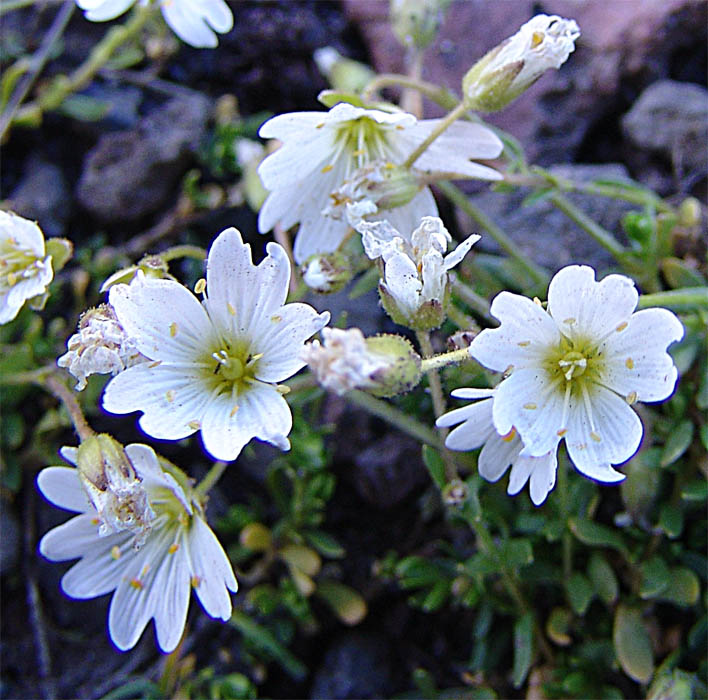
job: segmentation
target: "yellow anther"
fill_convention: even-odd
[[[187,423],[188,427],[194,430],[199,430],[200,428],[200,422],[196,420],[194,420]]]
[[[541,301],[538,297],[534,297],[533,301],[534,303],[542,308],[543,306],[542,302]]]
[[[239,406],[235,404],[230,413],[230,417],[231,417],[235,416],[239,409]]]
[[[321,122],[317,124],[315,128],[320,129],[324,127],[325,126],[325,122]]]
[[[627,369],[632,370],[634,367],[634,362],[632,358],[627,358],[625,362],[625,365]]]
[[[196,282],[194,290],[196,294],[201,294],[205,291],[206,287],[206,280],[203,278],[201,278]]]
[[[524,410],[525,409],[532,410],[537,409],[537,404],[533,403],[527,403],[523,405]]]
[[[530,341],[522,341],[517,343],[517,345],[521,347],[526,347],[530,345]]]
[[[545,38],[544,32],[536,31],[532,33],[531,44],[531,49],[535,48],[542,44]]]
[[[563,323],[571,325],[576,323],[578,321],[574,318],[572,317],[568,317],[570,318],[564,319]]]
[[[111,556],[113,560],[118,560],[121,556],[121,552],[120,548],[116,545],[114,545],[111,549]]]
[[[258,353],[251,356],[247,364],[251,364],[261,359],[264,355],[264,353]]]
[[[392,162],[388,161],[382,166],[386,169],[390,170],[395,168],[396,167]]]
[[[236,311],[234,306],[230,303],[232,302],[227,302],[227,309],[230,315],[234,316],[236,315]]]
[[[558,429],[557,434],[560,438],[561,437],[565,436],[567,432],[567,430],[568,429],[564,428],[559,430]]]
[[[177,324],[176,322],[172,322],[169,327],[169,332],[171,337],[175,337],[177,333]]]
[[[283,319],[281,315],[275,314],[271,316],[270,319],[272,322],[277,323],[281,322]]]
[[[637,401],[638,396],[636,391],[632,391],[625,397],[625,401],[630,405]]]
[[[196,575],[193,575],[190,580],[191,585],[193,588],[197,588],[200,585],[202,578]]]
[[[129,584],[130,582],[130,586],[139,591],[143,589],[144,588],[144,584],[137,578],[131,578]]]
[[[328,164],[323,167],[322,166],[321,172],[323,173],[327,173],[333,170],[334,166],[332,164]]]
[[[276,388],[278,392],[282,395],[286,395],[291,392],[291,388],[289,386],[285,385],[277,385]]]
[[[167,551],[168,551],[168,554],[173,554],[178,551],[179,547],[179,543],[174,543],[172,544],[171,544]]]
[[[362,156],[366,154],[366,151],[362,149],[357,149],[352,152],[352,155],[358,157],[358,156]]]
[[[158,366],[163,362],[161,361],[155,361],[153,362],[148,364],[148,368],[153,369],[151,368],[155,368]]]
[[[11,272],[7,274],[7,279],[9,286],[13,286],[17,283],[18,279],[17,273]]]
[[[166,398],[169,403],[171,403],[175,400],[176,394],[177,393],[173,390],[171,389],[166,392]]]
[[[514,365],[509,365],[504,371],[502,376],[503,378],[507,378],[512,373],[514,369]]]
[[[627,328],[628,324],[628,322],[626,321],[624,321],[617,326],[615,330],[618,332],[620,332]]]
[[[512,429],[505,435],[501,437],[504,442],[508,442],[512,441],[516,434],[516,430],[513,426]]]
[[[394,127],[398,130],[404,130],[405,126],[404,128],[402,125],[397,125]]]
[[[99,524],[100,522],[99,518],[95,517],[91,519],[91,524],[95,526]]]
[[[590,435],[591,439],[596,442],[601,442],[601,437],[594,431],[590,433]]]

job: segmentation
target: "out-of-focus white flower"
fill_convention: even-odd
[[[610,275],[596,283],[593,268],[575,265],[564,268],[555,275],[549,286],[547,312],[541,305],[519,295],[503,292],[492,301],[491,314],[501,322],[500,328],[483,330],[470,345],[469,354],[486,367],[509,375],[497,387],[493,407],[493,422],[498,433],[506,435],[515,427],[525,446],[525,454],[538,457],[555,450],[561,439],[565,439],[569,455],[578,470],[595,480],[609,482],[622,480],[625,476],[610,467],[630,458],[637,451],[642,435],[642,425],[631,405],[636,401],[659,401],[668,398],[674,390],[678,374],[666,347],[683,337],[684,329],[677,317],[667,309],[653,308],[633,313],[638,301],[638,294],[631,279],[621,275]]]
[[[292,415],[283,395],[287,390],[277,385],[305,366],[299,355],[305,341],[329,321],[329,312],[319,313],[305,303],[285,304],[290,276],[290,263],[282,246],[268,242],[266,258],[257,266],[252,263],[250,247],[232,227],[221,233],[212,244],[207,261],[207,279],[197,287],[206,294],[202,303],[181,284],[168,280],[150,279],[141,275],[129,285],[112,286],[109,300],[122,327],[133,340],[140,353],[150,360],[122,371],[108,383],[103,399],[104,408],[113,413],[144,412],[139,424],[149,436],[177,441],[200,430],[205,449],[216,458],[228,461],[236,459],[244,445],[255,437],[289,450],[288,435],[292,426]]]
[[[233,26],[233,15],[225,0],[159,0],[160,9],[167,24],[185,43],[197,48],[215,48],[218,43],[216,33],[223,34],[229,32]],[[111,20],[121,15],[135,4],[135,0],[76,0],[78,6],[84,11],[85,17],[89,20],[98,22]],[[140,0],[140,4],[147,5],[149,0]]]
[[[26,300],[43,295],[53,277],[53,273],[50,255],[46,255],[45,242],[42,232],[37,224],[13,213],[0,210],[0,325],[15,319]]]
[[[77,333],[71,336],[67,342],[68,351],[57,360],[58,366],[66,368],[78,381],[75,390],[80,391],[87,386],[87,377],[95,373],[115,375],[133,365],[147,361],[140,353],[132,339],[128,336],[118,321],[113,308],[108,304],[103,304],[87,311],[81,316]]]
[[[439,326],[445,318],[444,310],[449,270],[460,262],[480,236],[473,234],[457,246],[454,251],[446,255],[447,248],[452,239],[442,221],[436,217],[424,217],[409,239],[393,228],[387,220],[373,223],[362,221],[356,227],[361,234],[365,251],[370,259],[382,258],[384,262],[384,276],[379,286],[382,302],[387,311],[397,323],[421,330],[429,330]]]
[[[261,163],[258,171],[264,185],[270,192],[259,214],[259,230],[265,233],[278,224],[287,229],[299,222],[300,226],[294,248],[295,259],[299,264],[315,253],[335,252],[350,230],[346,220],[323,216],[322,212],[331,203],[331,194],[358,169],[375,160],[400,165],[435,128],[440,120],[418,120],[411,114],[359,108],[346,103],[338,103],[328,112],[301,112],[279,115],[265,122],[258,135],[278,139],[284,144]],[[496,158],[504,146],[492,131],[478,123],[455,122],[416,160],[415,170],[422,173],[431,172],[455,173],[462,177],[498,180],[501,176],[496,170],[469,160]],[[387,218],[398,231],[412,231],[424,215],[437,215],[437,208],[431,192],[426,186],[406,204],[387,211]]]
[[[473,404],[453,410],[439,417],[435,424],[439,427],[457,426],[448,435],[445,442],[446,447],[452,450],[465,451],[482,447],[478,460],[479,474],[490,482],[497,482],[511,466],[507,494],[517,495],[528,481],[531,500],[537,506],[541,505],[555,484],[557,467],[556,449],[541,456],[528,456],[523,453],[523,444],[514,429],[504,437],[495,430],[492,418],[492,412],[495,390],[464,388],[451,392],[455,398],[476,400]]]
[[[322,333],[324,344],[316,340],[306,344],[301,356],[313,372],[319,383],[327,389],[341,395],[354,389],[366,390],[378,395],[390,396],[409,390],[420,380],[420,359],[406,340],[400,336],[384,335],[366,339],[359,328],[343,330],[335,328],[323,328]]]
[[[190,589],[194,589],[204,609],[212,617],[228,621],[232,609],[229,591],[237,591],[237,584],[230,562],[206,521],[199,505],[193,498],[188,486],[162,470],[154,451],[146,445],[130,444],[124,450],[131,473],[108,469],[101,489],[93,488],[92,497],[104,507],[98,512],[82,483],[81,470],[69,467],[47,467],[40,472],[36,483],[44,496],[56,506],[79,514],[45,534],[39,545],[40,552],[51,561],[80,560],[62,578],[61,587],[70,598],[87,599],[113,592],[108,618],[109,636],[121,651],[135,646],[150,619],[154,619],[158,644],[165,653],[175,649],[183,633],[189,603]],[[75,448],[63,448],[62,455],[71,463],[78,463],[79,451]]]
[[[510,37],[490,51],[471,68],[463,79],[463,95],[470,108],[485,111],[495,111],[501,109],[523,92],[547,70],[560,67],[574,50],[574,43],[581,33],[575,20],[564,19],[556,15],[539,14],[523,25],[516,34]]]

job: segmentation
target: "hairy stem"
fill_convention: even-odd
[[[84,440],[95,435],[95,431],[91,428],[86,419],[81,408],[72,391],[68,388],[64,382],[59,379],[54,375],[49,375],[45,376],[39,375],[35,382],[50,392],[63,404],[68,413],[80,440]]]
[[[386,73],[376,76],[366,87],[362,93],[362,99],[367,102],[374,101],[379,91],[387,87],[395,86],[417,90],[427,98],[448,110],[452,109],[461,102],[459,97],[447,89],[433,83],[414,79],[408,76],[397,74]]]
[[[174,259],[186,257],[201,260],[205,260],[207,256],[205,249],[194,245],[185,244],[181,245],[173,246],[162,252],[156,255],[166,262]]]
[[[219,480],[230,463],[222,461],[216,461],[194,490],[196,495],[201,499],[203,499]]]
[[[654,293],[641,295],[639,299],[637,308],[641,309],[659,306],[667,308],[676,311],[685,311],[699,309],[708,309],[708,287],[689,287]]]
[[[426,373],[440,369],[448,365],[460,363],[465,361],[471,359],[467,348],[460,349],[424,358],[421,364],[422,371]]]

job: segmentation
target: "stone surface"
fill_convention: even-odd
[[[524,206],[522,201],[530,194],[528,189],[521,188],[508,194],[486,191],[472,195],[470,199],[509,235],[523,253],[547,269],[554,271],[566,265],[576,263],[588,264],[598,269],[605,269],[613,265],[613,258],[581,229],[550,203],[543,200]],[[574,193],[566,195],[574,204],[621,240],[624,240],[620,224],[621,217],[627,212],[636,208],[631,204],[611,199]],[[548,168],[552,173],[576,182],[584,183],[599,179],[629,180],[627,169],[619,164],[598,165],[561,165]],[[479,251],[500,252],[493,240],[464,214],[460,212],[458,220],[462,231],[482,233],[482,239],[474,248]]]
[[[651,84],[642,94],[622,120],[622,126],[626,135],[637,147],[658,152],[666,158],[677,172],[705,169],[708,162],[708,90],[701,86],[669,80],[662,80]]]
[[[99,220],[109,222],[134,220],[157,211],[173,193],[176,182],[183,173],[196,150],[205,131],[210,109],[210,102],[204,95],[174,98],[151,114],[141,119],[135,129],[104,134],[87,156],[76,194],[81,205]]]
[[[380,638],[358,631],[344,633],[331,645],[314,677],[310,697],[320,699],[328,698],[337,699],[386,697],[391,691],[391,679],[390,656],[387,644]]]
[[[500,2],[489,0],[455,0],[449,8],[439,36],[426,53],[422,78],[459,92],[462,77],[478,58],[515,31],[534,14],[542,12],[576,19],[582,32],[575,51],[560,70],[547,72],[536,84],[504,110],[488,117],[489,121],[507,130],[522,142],[531,160],[545,164],[571,161],[578,156],[585,159],[613,161],[617,159],[617,142],[620,137],[618,119],[645,86],[661,77],[705,83],[707,4],[693,0],[592,0],[580,3],[574,0],[548,0],[542,4],[527,0]],[[368,44],[374,66],[380,71],[402,72],[404,52],[394,37],[388,24],[388,0],[343,0],[348,14],[360,26]],[[437,106],[426,104],[426,116],[438,116],[441,112]]]
[[[71,212],[71,200],[68,186],[60,168],[56,165],[45,161],[38,156],[31,156],[26,164],[23,177],[10,196],[7,207],[24,217],[38,222],[46,237],[61,236],[65,235],[68,218]]]

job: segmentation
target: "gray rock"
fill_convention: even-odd
[[[60,168],[32,155],[28,160],[23,178],[11,194],[7,207],[28,219],[37,220],[46,237],[61,236],[65,234],[66,224],[70,214],[70,198],[68,186]]]
[[[579,263],[588,264],[598,269],[612,267],[614,258],[552,204],[544,200],[523,207],[523,200],[530,194],[527,189],[521,188],[510,193],[485,191],[472,195],[469,199],[483,211],[509,235],[518,246],[522,253],[553,272],[569,264]],[[566,196],[585,213],[621,240],[625,240],[621,228],[620,221],[623,215],[636,207],[628,203],[607,198],[574,193]],[[619,164],[597,165],[561,165],[548,168],[552,173],[576,182],[585,183],[598,179],[610,179],[630,181],[626,168]],[[479,232],[483,237],[476,247],[478,251],[500,252],[492,239],[463,213],[459,213],[460,227],[466,233]]]
[[[383,640],[360,632],[347,632],[334,642],[325,655],[324,661],[314,676],[310,698],[328,698],[335,699],[388,697],[392,689],[391,674],[391,655],[387,645]]]
[[[135,129],[105,134],[87,156],[77,190],[77,197],[82,206],[101,221],[110,222],[134,220],[159,210],[174,191],[174,187],[197,149],[205,131],[210,109],[210,100],[200,95],[174,98],[163,107],[140,120]]]
[[[659,80],[644,90],[631,109],[622,119],[622,127],[626,136],[638,147],[658,152],[665,156],[679,172],[701,168],[705,170],[708,159],[708,90],[699,85],[668,80]]]
[[[0,538],[0,574],[4,575],[12,570],[18,564],[21,545],[21,536],[20,527],[16,517],[10,510],[5,502],[0,505],[0,532],[3,534]]]

